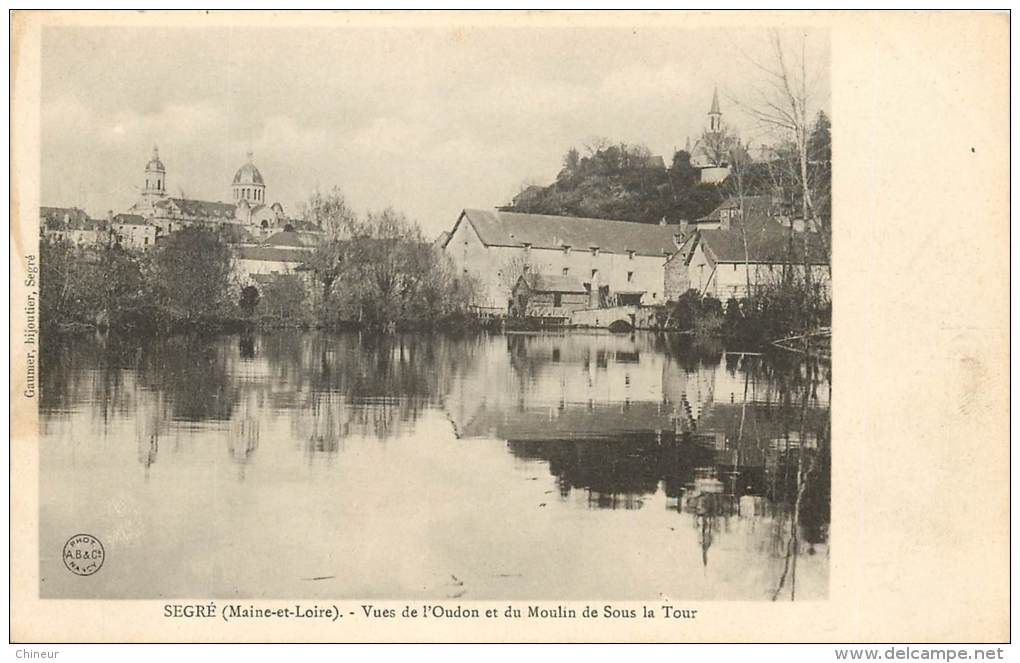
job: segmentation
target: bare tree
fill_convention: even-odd
[[[827,219],[824,226],[816,207],[812,190],[808,154],[812,120],[816,103],[814,91],[819,73],[809,74],[807,59],[807,39],[803,34],[791,44],[785,43],[778,30],[772,30],[769,35],[770,57],[767,62],[751,60],[752,65],[763,74],[762,84],[755,90],[755,99],[736,101],[739,106],[765,127],[771,129],[792,146],[793,173],[799,190],[800,213],[804,223],[816,229],[825,249],[829,255]],[[804,239],[804,253],[805,269],[810,272],[807,233]]]
[[[585,145],[585,149],[589,157],[594,155],[599,152],[603,151],[613,144],[608,138],[601,136],[592,136]]]
[[[497,273],[497,279],[498,283],[505,291],[508,298],[512,293],[522,275],[529,273],[531,270],[531,266],[528,260],[522,256],[516,256],[507,259],[499,265]]]
[[[350,238],[359,233],[360,224],[357,215],[347,202],[345,197],[339,187],[335,187],[325,194],[316,189],[302,208],[305,221],[313,224],[323,229],[325,236],[309,257],[308,264],[321,287],[319,294],[319,303],[322,308],[320,315],[325,316],[327,310],[330,306],[333,287],[343,272]]]
[[[317,188],[301,208],[305,221],[316,225],[323,229],[328,239],[347,239],[358,232],[358,216],[349,204],[340,188],[335,186],[328,192],[324,194]]]
[[[705,130],[697,143],[698,150],[707,162],[715,166],[726,166],[730,161],[731,153],[735,143],[740,140],[727,125],[722,124],[717,132]]]
[[[738,136],[734,136],[730,146],[729,159],[732,186],[735,190],[738,206],[738,218],[744,253],[745,278],[746,284],[745,297],[752,297],[752,292],[750,270],[749,249],[747,235],[747,217],[745,203],[745,181],[750,162],[748,151]]]

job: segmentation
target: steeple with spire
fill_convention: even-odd
[[[709,121],[709,131],[712,133],[717,133],[721,131],[722,127],[721,119],[722,115],[719,102],[717,85],[714,89],[711,107],[708,113]]]

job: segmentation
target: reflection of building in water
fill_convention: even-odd
[[[645,496],[663,492],[670,507],[694,517],[703,563],[707,564],[711,546],[737,516],[750,522],[778,523],[777,514],[789,514],[797,489],[792,483],[802,453],[827,458],[828,412],[828,377],[797,366],[777,368],[760,356],[726,355],[704,358],[680,348],[678,354],[663,350],[650,336],[568,335],[512,335],[505,338],[510,367],[502,370],[498,355],[482,359],[476,373],[462,376],[445,402],[458,436],[506,439],[509,451],[519,458],[547,463],[564,499],[574,490],[584,491],[591,508],[641,508]],[[807,541],[822,541],[828,517],[828,469],[818,469],[805,492],[799,524]],[[499,354],[503,346],[493,343],[489,352]]]
[[[447,410],[460,436],[471,437],[486,435],[493,426],[521,419],[518,413],[528,411],[532,416],[541,413],[545,429],[577,430],[582,435],[611,426],[627,428],[627,419],[647,416],[647,408],[640,411],[628,407],[652,405],[664,428],[670,428],[668,407],[662,406],[662,355],[654,352],[646,338],[598,334],[584,335],[571,333],[563,335],[509,335],[502,341],[486,345],[474,371],[462,374],[446,400]],[[569,405],[583,405],[592,412],[588,415],[576,413]],[[641,429],[647,428],[638,420]],[[608,411],[604,407],[613,404]]]
[[[260,417],[258,397],[252,390],[238,396],[237,406],[229,427],[229,433],[227,437],[227,450],[231,460],[240,465],[240,477],[244,479],[244,468],[252,459],[259,446],[260,434]]]

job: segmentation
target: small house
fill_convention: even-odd
[[[757,218],[733,224],[728,217],[723,217],[721,228],[697,229],[666,262],[664,269],[664,291],[668,300],[675,300],[689,289],[724,300],[731,297],[741,298],[749,295],[748,289],[778,283],[784,274],[810,279],[815,286],[828,293],[830,285],[829,262],[823,240],[819,233],[797,231],[775,218]]]
[[[511,314],[521,317],[543,318],[551,321],[562,322],[570,318],[571,312],[588,307],[589,291],[574,277],[528,273],[520,276],[512,292]]]

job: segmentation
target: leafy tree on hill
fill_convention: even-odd
[[[531,185],[523,189],[505,210],[531,213],[618,219],[656,224],[664,218],[672,224],[684,219],[691,220],[707,214],[722,201],[722,193],[717,185],[698,185],[698,171],[691,163],[691,155],[682,150],[674,154],[671,168],[663,168],[654,162],[648,147],[595,139],[583,157],[577,148],[571,148],[563,157],[563,166],[554,183],[545,187]]]

